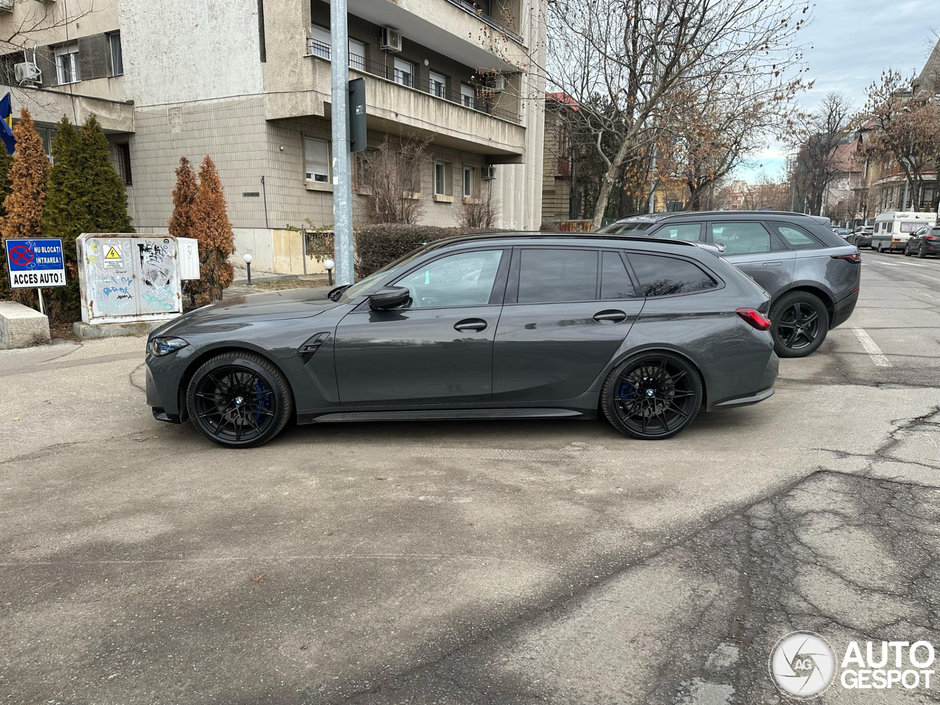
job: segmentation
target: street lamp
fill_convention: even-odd
[[[323,263],[324,267],[327,271],[328,275],[328,285],[331,286],[333,285],[332,273],[335,266],[335,263],[333,259],[326,259]]]
[[[245,253],[243,256],[243,260],[245,261],[247,270],[247,283],[250,287],[252,285],[251,278],[251,270],[250,266],[253,259],[253,256],[249,253]]]

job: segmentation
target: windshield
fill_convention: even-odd
[[[409,262],[425,252],[428,248],[427,243],[392,262],[344,290],[338,301],[348,302],[364,293],[368,291],[391,270],[405,263]]]
[[[653,223],[646,221],[631,221],[629,222],[616,222],[601,229],[599,232],[606,233],[617,234],[634,231],[643,231],[649,228]]]

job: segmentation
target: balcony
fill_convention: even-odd
[[[13,12],[14,8],[14,4],[15,0],[0,0],[0,13],[9,13]]]

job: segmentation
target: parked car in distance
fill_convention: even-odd
[[[919,258],[925,258],[929,255],[940,255],[940,225],[922,227],[914,233],[906,243],[904,253],[907,256],[916,256]]]
[[[337,287],[325,301],[304,290],[250,295],[195,310],[154,330],[148,338],[146,397],[156,419],[178,423],[188,419],[209,439],[224,446],[256,446],[273,438],[289,423],[384,420],[604,417],[620,432],[639,439],[668,439],[688,426],[703,406],[707,410],[757,403],[772,395],[778,364],[769,330],[769,296],[757,284],[712,252],[688,243],[579,234],[557,235],[507,233],[455,237],[427,245],[349,287]]]
[[[858,228],[850,235],[845,239],[849,244],[853,244],[860,248],[865,247],[870,247],[874,226],[869,226],[865,225]]]
[[[860,257],[857,247],[847,243],[832,231],[825,219],[792,212],[757,211],[719,211],[715,212],[686,212],[637,216],[621,220],[603,228],[601,232],[622,232],[659,238],[716,244],[724,247],[723,258],[742,269],[772,296],[770,314],[776,353],[782,357],[801,357],[811,354],[822,344],[829,330],[845,322],[855,309],[860,285]]]
[[[933,213],[892,211],[887,211],[876,216],[874,228],[870,247],[880,252],[903,252],[907,242],[913,232],[926,225],[933,225],[937,216]]]
[[[833,227],[832,229],[834,233],[845,239],[854,232],[849,228],[837,227]]]

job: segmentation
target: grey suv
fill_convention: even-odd
[[[851,315],[857,302],[860,284],[860,255],[857,247],[846,242],[816,218],[798,213],[767,211],[720,211],[641,215],[623,219],[603,228],[600,232],[688,241],[724,246],[723,257],[750,276],[772,296],[770,316],[776,353],[782,357],[801,357],[811,354],[822,344],[829,330],[845,322]]]

